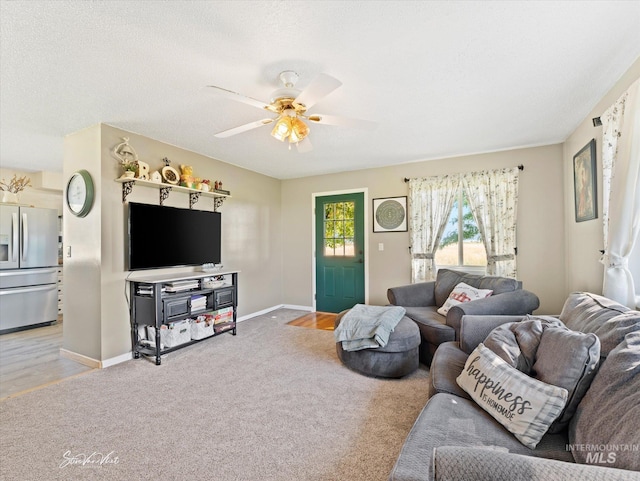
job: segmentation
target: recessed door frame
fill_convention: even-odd
[[[357,193],[363,193],[364,201],[364,281],[365,304],[369,302],[369,284],[368,280],[369,264],[369,242],[370,216],[368,194],[368,188],[359,188],[355,189],[343,190],[312,193],[311,205],[312,227],[311,245],[312,271],[312,292],[311,294],[313,311],[316,311],[316,241],[316,211],[315,213],[316,198],[321,197]]]

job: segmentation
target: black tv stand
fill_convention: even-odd
[[[161,365],[161,355],[227,332],[236,335],[237,307],[237,276],[239,271],[227,270],[206,272],[191,272],[174,275],[144,276],[128,279],[130,296],[130,316],[133,358],[137,359],[143,356],[155,358],[155,365]],[[197,326],[199,330],[194,334],[190,321],[195,320],[199,315],[212,321],[207,327]],[[176,327],[174,332],[170,327]]]

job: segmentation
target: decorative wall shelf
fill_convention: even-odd
[[[214,198],[214,211],[221,207],[225,199],[232,196],[229,194],[212,191],[207,192],[171,184],[163,183],[158,183],[146,180],[126,178],[119,178],[114,180],[122,185],[122,203],[126,202],[126,198],[133,190],[134,185],[138,185],[153,188],[159,190],[159,202],[161,206],[172,191],[183,192],[189,194],[189,208],[192,208],[197,203],[201,196]]]

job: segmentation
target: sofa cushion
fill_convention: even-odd
[[[564,305],[560,318],[568,328],[577,331],[596,334],[599,338],[601,343],[601,357],[606,357],[616,346],[620,344],[628,332],[640,332],[640,312],[634,311],[607,298],[595,294],[582,292],[574,292],[569,297]]]
[[[589,388],[597,371],[600,359],[600,341],[594,333],[587,334],[569,330],[563,326],[546,328],[541,337],[532,371],[535,378],[543,382],[564,388],[568,391],[568,398],[566,406],[562,413],[549,429],[551,433],[563,430],[574,415],[578,405]]]
[[[405,441],[400,455],[393,469],[389,479],[393,481],[414,481],[418,479],[433,479],[433,469],[432,460],[434,449],[439,446],[487,447],[515,453],[573,462],[573,457],[565,448],[567,441],[566,433],[560,434],[547,434],[533,451],[520,442],[485,411],[474,402],[448,393],[438,393],[429,400],[418,417]]]
[[[639,439],[640,425],[640,332],[634,332],[626,335],[620,345],[611,351],[596,375],[569,425],[569,439],[575,461],[581,463],[600,464],[611,467],[640,471]],[[580,446],[596,446],[596,450],[581,449]]]
[[[558,326],[563,324],[558,319],[526,316],[522,321],[509,323],[499,326],[492,331],[483,342],[485,346],[496,354],[509,365],[526,374],[531,374],[537,351],[543,332],[548,326]]]
[[[429,374],[430,374],[429,396],[432,396],[439,392],[443,392],[453,394],[465,398],[470,399],[469,395],[457,384],[456,379],[460,374],[464,368],[468,355],[458,347],[457,342],[446,342],[439,346],[434,355]]]
[[[485,298],[490,296],[493,292],[491,289],[478,289],[463,282],[462,282],[454,287],[449,296],[442,306],[436,311],[442,315],[446,316],[451,307],[462,303]]]
[[[430,343],[438,345],[444,342],[453,341],[455,338],[455,333],[453,328],[446,325],[446,318],[437,312],[437,308],[433,305],[428,307],[405,307],[406,311],[405,315],[413,320],[417,323],[420,330],[422,339],[428,339]]]
[[[481,343],[469,357],[463,371],[457,379],[458,384],[465,390],[478,405],[484,409],[526,446],[534,449],[547,431],[552,422],[560,415],[566,404],[568,394],[566,389],[547,384],[530,377],[509,365]]]
[[[455,271],[448,269],[439,269],[436,278],[434,290],[436,304],[438,308],[443,305],[456,285],[462,282],[479,289],[488,289],[492,290],[494,295],[506,292],[514,291],[521,288],[521,284],[517,280],[509,278],[492,276],[478,275]]]

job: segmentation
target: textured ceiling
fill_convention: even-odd
[[[640,54],[640,1],[502,2],[372,1],[13,1],[1,0],[0,165],[27,170],[62,171],[62,140],[65,135],[102,122],[280,179],[563,142]],[[279,85],[278,73],[293,69],[301,75],[297,86],[303,89],[321,71],[344,83],[309,111],[372,120],[379,124],[375,131],[320,125],[311,125],[312,152],[301,153],[271,138],[269,125],[228,138],[214,138],[214,133],[266,117],[259,109],[218,96],[206,85],[216,85],[265,101]],[[161,159],[143,159],[155,165]]]

